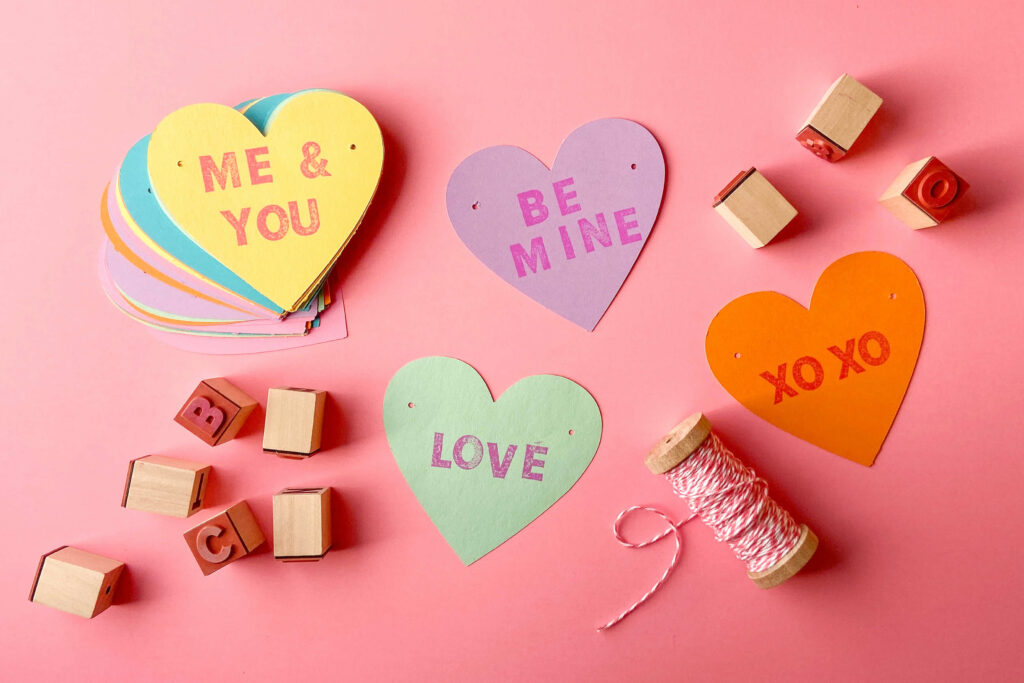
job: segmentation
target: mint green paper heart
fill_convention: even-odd
[[[482,377],[471,366],[450,357],[425,357],[408,363],[393,376],[385,393],[383,415],[388,442],[400,470],[429,517],[464,564],[469,565],[516,534],[562,497],[582,475],[596,453],[602,434],[602,418],[596,401],[583,387],[563,377],[537,374],[518,381],[495,401]],[[471,469],[464,469],[452,453],[457,440],[468,434],[482,442],[481,462]],[[542,467],[532,466],[527,473],[542,476],[541,481],[523,477],[527,445],[547,449],[547,453],[535,452],[533,458],[545,461]],[[449,467],[434,466],[435,433],[444,434],[440,462],[450,461]],[[495,476],[492,461],[500,472],[511,444],[517,445],[503,479]],[[463,465],[474,462],[476,450],[470,440],[461,451]]]

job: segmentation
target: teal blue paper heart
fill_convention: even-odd
[[[471,564],[524,528],[564,495],[583,473],[594,457],[601,438],[602,420],[598,404],[585,388],[566,378],[552,375],[534,375],[518,381],[495,401],[482,377],[471,366],[450,357],[426,357],[408,363],[393,376],[384,395],[383,418],[388,441],[400,470],[429,517],[465,565]]]

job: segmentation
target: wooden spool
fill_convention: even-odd
[[[711,433],[711,424],[702,413],[695,413],[680,423],[656,444],[652,447],[644,462],[654,474],[665,474],[683,462],[701,446]],[[759,587],[766,589],[779,585],[800,571],[814,554],[818,546],[818,538],[806,525],[802,525],[800,536],[796,544],[775,566],[761,572],[748,572],[748,576]]]

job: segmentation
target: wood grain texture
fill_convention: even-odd
[[[43,556],[29,600],[86,618],[92,618],[108,608],[112,602],[117,583],[126,565],[122,562],[75,548],[65,546]]]
[[[201,509],[208,482],[212,472],[212,466],[160,455],[149,455],[130,462],[122,503],[123,507],[182,518],[187,518]]]
[[[273,496],[273,548],[275,558],[282,560],[317,560],[324,556],[332,544],[330,504],[331,491],[330,487],[307,489],[284,489]]]
[[[835,81],[803,125],[812,127],[845,150],[849,150],[882,103],[883,99],[847,74],[843,74]]]
[[[748,176],[715,206],[715,211],[721,215],[751,247],[758,248],[765,246],[797,215],[797,211],[775,187],[756,169],[752,169]]]
[[[645,462],[649,469],[656,474],[663,474],[669,471],[687,459],[707,438],[711,432],[711,422],[700,412],[691,415],[673,428],[670,432],[651,448]]]
[[[816,552],[818,545],[818,538],[806,525],[802,525],[801,534],[796,544],[773,568],[759,572],[748,572],[748,576],[761,588],[768,589],[775,587],[786,581],[802,569]]]
[[[319,390],[280,387],[270,389],[268,393],[264,431],[263,450],[284,455],[303,456],[311,455],[320,449],[323,418],[327,392]]]

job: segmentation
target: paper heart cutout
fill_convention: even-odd
[[[293,96],[275,110],[264,135],[240,112],[222,105],[200,104],[184,107],[161,120],[149,140],[147,167],[154,192],[167,215],[198,245],[283,310],[294,311],[307,300],[326,275],[359,224],[377,187],[383,162],[383,143],[379,127],[370,113],[358,101],[330,91],[312,91]],[[225,154],[233,154],[233,166]]]
[[[537,374],[518,381],[495,401],[482,377],[469,365],[449,357],[426,357],[408,363],[393,376],[385,393],[383,415],[387,439],[398,466],[425,511],[464,564],[471,564],[524,528],[572,488],[592,460],[601,440],[602,422],[599,406],[585,388],[563,377]]]
[[[894,256],[879,252],[860,252],[838,259],[823,272],[814,288],[809,309],[776,292],[759,292],[741,296],[724,307],[712,320],[706,336],[706,353],[713,375],[734,398],[758,416],[801,439],[868,467],[873,463],[901,405],[916,364],[924,332],[925,306],[921,285],[911,268]]]
[[[124,235],[124,241],[137,244],[141,241],[147,246],[142,249],[156,254],[163,261],[174,264],[180,270],[192,270],[195,277],[207,280],[216,288],[222,288],[247,301],[250,305],[240,304],[247,310],[252,310],[252,303],[263,309],[262,315],[272,319],[279,317],[284,311],[201,248],[167,216],[152,190],[147,164],[150,135],[146,135],[130,149],[118,170],[117,182],[112,185],[110,217],[114,223],[121,223],[131,234]],[[236,106],[258,129],[264,130],[274,110],[295,95],[283,94],[250,101]]]
[[[648,238],[660,208],[665,178],[664,158],[656,140],[646,128],[629,120],[609,118],[590,122],[573,131],[562,143],[551,169],[527,151],[513,146],[488,147],[468,157],[455,169],[449,181],[446,198],[448,215],[459,237],[476,257],[512,286],[544,306],[590,331],[596,326],[618,292]]]

